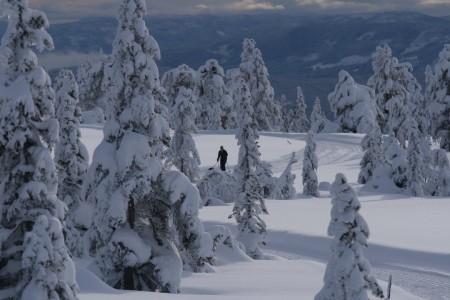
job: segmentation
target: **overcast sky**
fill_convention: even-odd
[[[387,11],[390,10],[411,10],[418,11],[433,15],[450,15],[450,0],[146,0],[147,4],[148,14],[152,15],[157,14],[192,14],[211,13],[215,14],[230,13],[241,13],[259,11],[267,11],[290,12],[306,13],[317,12],[327,13]],[[46,12],[50,20],[53,21],[68,19],[75,19],[85,16],[95,16],[100,15],[105,16],[115,16],[115,12],[121,0],[29,0],[29,6]]]

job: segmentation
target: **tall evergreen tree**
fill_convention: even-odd
[[[174,135],[172,138],[166,161],[175,166],[191,180],[191,182],[195,182],[199,177],[200,172],[199,168],[200,162],[200,158],[193,139],[191,135],[193,133],[197,133],[197,129],[195,125],[195,107],[192,100],[193,96],[192,90],[181,87],[172,112],[172,117],[174,128]]]
[[[283,132],[288,132],[290,131],[290,127],[291,117],[289,114],[289,111],[287,105],[287,100],[285,94],[281,95],[279,103],[281,114],[281,119],[282,121],[280,130]]]
[[[406,184],[406,174],[405,174],[407,167],[407,157],[406,150],[400,147],[398,140],[390,135],[383,138],[383,151],[387,164],[391,171],[391,177],[394,183],[400,188],[404,188]]]
[[[306,142],[306,146],[304,150],[304,155],[302,172],[303,194],[309,196],[319,197],[318,184],[317,174],[316,174],[318,166],[318,159],[315,153],[316,149],[316,145],[313,132],[308,132]]]
[[[432,174],[427,182],[427,190],[429,194],[433,196],[446,197],[450,195],[450,164],[445,150],[441,149],[436,149],[431,152],[431,156]]]
[[[69,210],[65,222],[65,231],[66,243],[73,256],[81,257],[84,253],[83,241],[81,237],[83,232],[87,230],[79,221],[78,211],[84,200],[82,194],[82,186],[89,164],[89,158],[87,150],[85,146],[81,141],[81,132],[79,128],[80,124],[81,109],[78,105],[78,86],[72,71],[68,70],[60,70],[56,83],[56,115],[60,124],[59,139],[56,148],[54,160],[56,165],[58,180],[58,198],[62,200],[68,206]]]
[[[383,47],[377,46],[375,51],[372,55],[373,62],[372,63],[374,74],[368,79],[368,86],[374,90],[376,104],[378,109],[377,121],[382,133],[388,134],[390,130],[388,122],[391,118],[390,113],[391,109],[388,109],[387,104],[390,100],[397,97],[404,98],[405,93],[404,88],[401,87],[398,81],[398,76],[396,73],[395,68],[398,64],[398,59],[392,56],[392,51],[387,43]]]
[[[406,177],[406,193],[412,196],[419,197],[424,196],[424,191],[423,187],[425,183],[422,172],[423,170],[423,165],[420,134],[417,123],[412,117],[410,121],[408,142],[407,153],[407,168],[405,173]]]
[[[262,131],[267,131],[278,130],[278,128],[274,128],[275,121],[278,117],[275,107],[274,96],[274,91],[269,80],[269,75],[260,51],[256,46],[256,42],[251,39],[244,39],[243,46],[243,51],[241,55],[240,75],[245,81],[250,91],[252,104],[255,113],[254,116],[256,124],[256,129]]]
[[[304,133],[308,131],[309,127],[309,121],[306,115],[306,109],[307,107],[305,102],[305,98],[302,91],[301,87],[297,87],[297,95],[296,106],[294,110],[293,111],[293,115],[291,121],[291,131],[293,132],[297,132]]]
[[[263,257],[261,246],[263,245],[266,232],[266,225],[260,215],[268,213],[262,196],[263,192],[263,188],[256,175],[255,171],[259,164],[260,155],[259,148],[257,141],[259,137],[256,127],[253,108],[251,104],[251,94],[244,80],[241,80],[240,96],[237,100],[239,104],[239,126],[236,136],[238,141],[239,149],[238,163],[235,170],[239,193],[234,205],[232,214],[235,218],[238,224],[238,234],[237,239],[244,244],[247,254],[254,259],[259,259]]]
[[[295,155],[294,151],[284,171],[276,181],[274,190],[273,195],[270,195],[275,199],[291,199],[295,196],[296,192],[294,185],[294,183],[296,176],[295,174],[292,174],[292,164],[297,163],[298,161]]]
[[[95,218],[88,234],[90,251],[95,257],[105,282],[116,288],[139,290],[157,290],[161,292],[179,292],[183,258],[187,264],[192,263],[201,270],[206,260],[205,255],[212,244],[210,236],[204,233],[202,224],[198,218],[198,208],[201,200],[198,191],[190,182],[188,178],[177,171],[169,171],[165,169],[162,162],[169,137],[169,128],[164,107],[164,94],[159,81],[159,75],[155,60],[160,58],[159,46],[149,33],[143,19],[146,9],[145,0],[122,0],[117,16],[119,24],[113,45],[112,62],[105,70],[104,86],[108,89],[109,113],[110,117],[104,127],[104,138],[95,151],[85,186],[86,200],[94,205]]]
[[[367,240],[369,236],[369,229],[366,222],[359,212],[361,205],[354,190],[349,186],[345,175],[338,173],[333,184],[331,192],[333,196],[332,200],[331,219],[328,229],[328,235],[333,237],[331,245],[331,257],[327,265],[324,277],[324,285],[318,294],[313,298],[316,300],[345,300],[354,299],[369,300],[367,293],[368,289],[376,298],[383,298],[383,292],[376,279],[372,274],[370,263],[363,257],[363,250],[368,247]]]
[[[361,169],[358,178],[358,183],[364,184],[368,182],[373,177],[375,169],[385,164],[384,156],[382,146],[382,135],[380,129],[376,127],[371,133],[367,133],[361,142],[361,146],[364,153],[362,158],[360,164]]]
[[[317,96],[316,98],[313,109],[311,113],[310,119],[311,123],[310,131],[314,133],[318,133],[322,131],[324,129],[325,125],[326,118],[321,108],[320,101],[320,100]]]
[[[165,72],[161,80],[161,85],[165,90],[165,94],[167,97],[167,104],[169,112],[169,122],[172,129],[174,129],[174,123],[176,121],[171,118],[178,113],[173,112],[180,89],[183,88],[191,90],[191,98],[196,106],[198,102],[198,96],[199,92],[198,87],[198,76],[197,72],[185,64],[183,64],[175,68]]]
[[[233,120],[235,112],[231,108],[233,107],[231,99],[228,95],[228,91],[223,79],[225,75],[223,69],[216,60],[211,59],[206,61],[205,65],[201,66],[198,71],[199,81],[199,100],[197,108],[197,125],[202,129],[216,130],[223,128],[223,122],[227,126],[235,122]]]
[[[434,139],[440,141],[440,147],[450,152],[450,122],[448,122],[450,114],[450,76],[448,75],[450,72],[450,44],[446,44],[439,54],[439,60],[435,66],[434,71],[434,76],[429,75],[428,79],[434,78],[433,82],[428,84],[427,89],[427,94],[430,98],[429,99],[428,111],[431,118],[431,134]]]
[[[339,125],[340,132],[368,133],[378,126],[376,120],[378,111],[374,101],[374,97],[373,90],[365,86],[357,84],[347,71],[341,70],[338,77],[338,81],[333,92],[329,94],[328,99],[330,103],[331,109],[334,113],[336,118],[335,122]]]
[[[98,56],[89,59],[78,67],[77,72],[77,80],[79,87],[79,96],[80,106],[83,111],[91,110],[99,106],[105,112],[107,104],[102,100],[105,93],[102,87],[102,83],[104,76],[104,70],[110,59],[110,57],[100,52]]]
[[[46,30],[49,24],[45,14],[40,11],[29,9],[27,0],[4,1],[1,14],[8,15],[8,26],[1,42],[0,51],[0,234],[0,287],[1,299],[77,299],[78,288],[75,279],[75,268],[64,242],[61,223],[63,222],[67,208],[57,197],[57,188],[58,184],[55,167],[50,152],[58,138],[58,124],[54,116],[55,93],[51,86],[50,76],[38,65],[37,56],[30,47],[34,46],[40,51],[53,49],[53,42]]]

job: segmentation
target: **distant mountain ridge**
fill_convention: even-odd
[[[358,83],[365,84],[372,72],[371,57],[377,45],[388,43],[399,62],[410,61],[414,67],[417,78],[423,84],[425,66],[436,62],[439,53],[445,43],[450,43],[450,17],[434,17],[414,12],[391,12],[387,13],[356,14],[327,16],[321,15],[299,16],[275,14],[214,16],[208,15],[163,17],[159,16],[144,17],[151,33],[159,43],[163,59],[158,63],[161,73],[184,63],[195,69],[202,65],[207,59],[216,58],[225,70],[239,66],[243,38],[247,37],[255,39],[266,63],[277,99],[284,93],[290,102],[295,102],[296,85],[302,86],[306,97],[309,112],[316,96],[320,96],[324,109],[328,109],[327,96],[334,88],[339,70],[344,69],[350,73]],[[87,18],[71,23],[54,24],[48,29],[54,40],[57,52],[78,52],[83,53],[96,52],[102,49],[106,53],[110,53],[112,41],[115,35],[117,23],[115,18]],[[6,24],[0,24],[2,33]]]

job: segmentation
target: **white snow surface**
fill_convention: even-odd
[[[238,251],[216,251],[217,263],[212,273],[199,273],[183,272],[180,294],[164,294],[116,290],[103,283],[93,272],[91,261],[87,259],[76,261],[78,284],[81,290],[80,299],[110,300],[135,299],[192,300],[196,299],[229,300],[260,299],[313,299],[322,287],[326,264],[330,255],[330,239],[327,235],[327,228],[330,221],[331,199],[329,190],[325,190],[334,179],[336,173],[343,173],[357,193],[361,206],[360,212],[370,228],[369,246],[364,253],[371,264],[373,273],[386,293],[388,275],[393,274],[392,299],[400,300],[431,299],[435,300],[450,299],[450,239],[448,234],[450,203],[450,198],[424,197],[415,198],[401,194],[392,194],[385,188],[391,185],[381,183],[378,189],[363,188],[357,182],[360,161],[363,153],[360,146],[362,134],[331,134],[319,133],[315,135],[319,165],[317,173],[321,198],[307,198],[302,195],[301,173],[306,134],[260,132],[261,159],[272,164],[274,176],[280,176],[295,151],[299,162],[292,165],[292,172],[298,176],[294,184],[298,194],[292,200],[265,200],[270,215],[263,216],[267,226],[266,246],[261,250],[274,259],[253,261]],[[201,131],[193,136],[203,164],[199,166],[203,172],[215,164],[219,148],[222,144],[229,154],[227,170],[231,170],[237,162],[238,152],[234,131]],[[236,222],[228,217],[232,212],[233,202],[219,206],[205,206],[200,211],[200,217],[206,230],[213,225],[223,225],[229,228],[233,235],[237,235]],[[102,125],[82,125],[82,140],[92,157],[93,151],[102,139]]]

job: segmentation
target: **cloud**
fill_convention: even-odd
[[[403,10],[416,11],[436,15],[450,14],[450,0],[444,0],[188,0],[146,0],[149,15],[167,15],[213,13],[236,13],[254,11],[283,11],[295,13],[346,13]],[[29,0],[30,7],[42,10],[47,13],[51,23],[89,16],[115,16],[119,4],[118,0]]]
[[[256,10],[282,10],[286,7],[280,4],[273,4],[269,2],[258,2],[254,0],[241,0],[243,1],[238,1],[232,2],[224,6],[224,9],[234,11]]]

